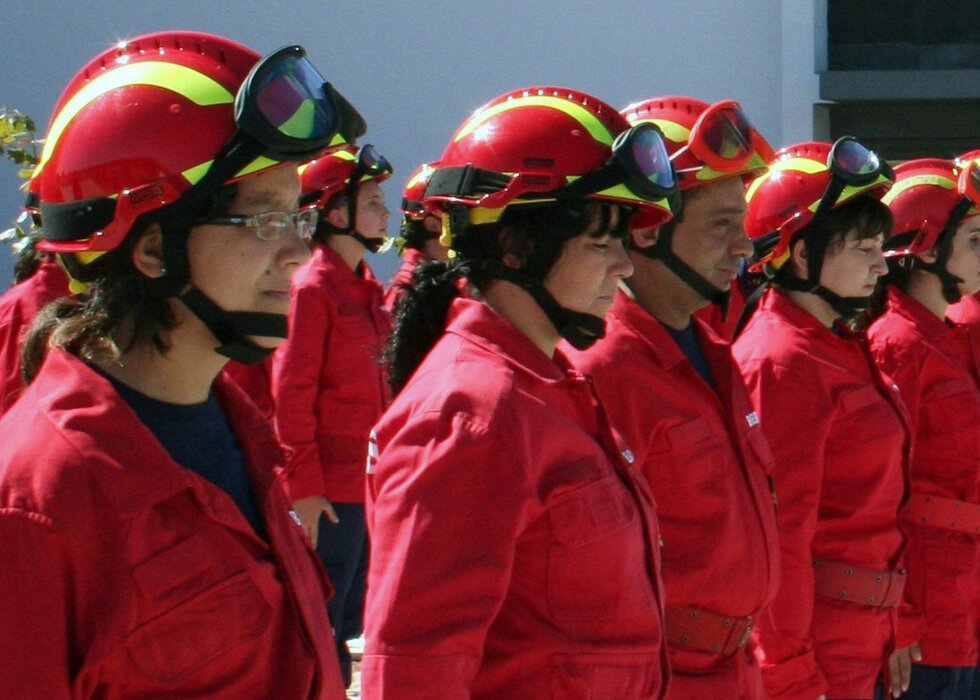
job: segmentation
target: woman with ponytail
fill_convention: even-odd
[[[629,697],[662,698],[668,673],[663,643],[658,530],[650,494],[585,378],[573,370],[556,346],[562,338],[582,348],[600,339],[618,281],[632,272],[622,241],[630,225],[657,225],[670,217],[667,201],[675,187],[660,131],[651,125],[633,129],[612,107],[588,95],[560,88],[530,88],[502,96],[479,110],[456,131],[425,191],[424,204],[438,207],[452,259],[422,264],[402,302],[389,348],[391,376],[400,393],[375,429],[368,465],[368,523],[372,542],[362,677],[364,698],[402,698]],[[458,290],[463,277],[469,287],[465,298]]]

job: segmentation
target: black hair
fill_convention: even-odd
[[[425,261],[414,270],[412,282],[396,306],[394,328],[384,353],[390,384],[397,394],[444,331],[449,308],[454,298],[460,295],[461,279],[479,296],[492,281],[501,277],[505,256],[511,256],[521,264],[521,270],[530,279],[542,281],[559,256],[565,241],[583,233],[590,223],[585,202],[508,207],[499,221],[491,224],[472,225],[454,236],[453,247],[455,257],[447,261]],[[600,210],[602,218],[597,235],[609,233],[609,206],[603,206]],[[623,216],[615,235],[625,235],[627,216]]]

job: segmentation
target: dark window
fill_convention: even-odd
[[[861,70],[980,69],[980,3],[976,0],[828,0],[828,68],[832,71]]]

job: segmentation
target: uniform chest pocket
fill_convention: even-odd
[[[960,432],[964,430],[975,430],[980,421],[980,402],[976,391],[972,390],[965,377],[963,381],[956,380],[939,383],[930,388],[925,397],[920,411],[923,428],[931,433],[938,434],[946,434]]]
[[[633,498],[617,476],[611,475],[578,487],[557,496],[547,505],[552,538],[548,551],[547,596],[550,609],[556,620],[604,620],[634,614],[640,608],[647,609],[654,605],[652,587],[647,570],[647,556],[643,522]]]
[[[842,391],[837,398],[839,417],[831,432],[829,449],[843,449],[890,440],[900,444],[904,437],[904,428],[898,415],[887,399],[870,385]]]
[[[230,571],[219,552],[208,553],[205,543],[196,537],[191,537],[140,564],[133,572],[140,593],[141,623],[127,635],[124,645],[130,661],[139,672],[163,686],[173,686],[244,642],[259,637],[271,622],[272,608],[245,570]]]

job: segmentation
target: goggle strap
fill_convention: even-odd
[[[426,187],[424,197],[442,196],[457,197],[462,197],[495,193],[506,188],[512,178],[500,172],[478,168],[471,165],[440,168],[431,177]]]
[[[44,226],[44,236],[46,240],[63,242],[82,240],[105,228],[112,222],[116,208],[116,200],[108,197],[97,197],[62,203],[54,203],[40,202],[39,210]]]

